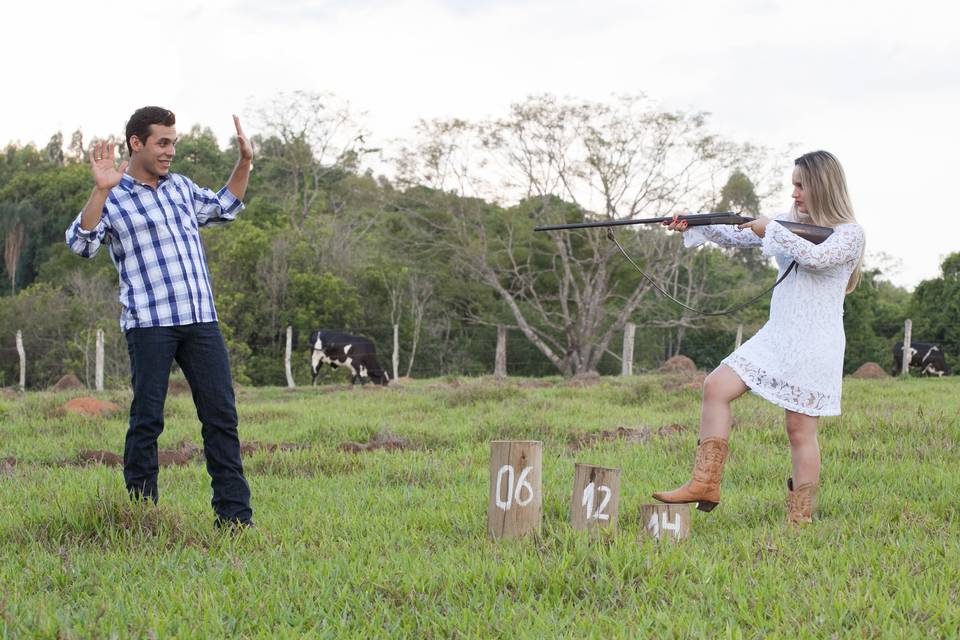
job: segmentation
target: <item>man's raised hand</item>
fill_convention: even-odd
[[[118,168],[115,164],[114,153],[116,144],[99,142],[94,144],[89,153],[92,175],[94,179],[96,188],[107,191],[119,184],[128,165],[128,161],[123,161]]]
[[[233,115],[233,119],[235,124],[236,130],[237,140],[240,156],[240,160],[250,162],[253,158],[253,147],[245,135],[241,127],[239,119],[237,115]]]

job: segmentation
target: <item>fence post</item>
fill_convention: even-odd
[[[739,323],[737,329],[736,339],[735,346],[735,350],[741,346],[743,334],[743,323]]]
[[[20,363],[20,374],[19,385],[21,391],[25,391],[26,369],[26,360],[22,336],[22,331],[18,330],[16,334],[16,346]]]
[[[98,329],[96,336],[95,376],[95,385],[96,391],[101,392],[104,390],[104,333],[102,329]]]
[[[507,327],[501,324],[497,326],[497,338],[495,356],[495,365],[494,374],[495,378],[500,379],[505,378],[507,374],[506,370],[507,360]]]
[[[392,365],[393,380],[398,380],[399,360],[399,324],[393,324],[393,342]]]
[[[288,388],[292,389],[296,387],[296,385],[292,375],[291,361],[292,353],[292,326],[288,326],[286,333],[285,367],[286,380]]]
[[[629,376],[633,375],[634,348],[636,325],[635,323],[626,323],[624,329],[624,336],[622,354],[622,363],[621,376]]]
[[[912,331],[912,319],[908,319],[905,321],[901,371],[901,375],[907,375],[909,372],[909,368],[912,357],[911,345]]]

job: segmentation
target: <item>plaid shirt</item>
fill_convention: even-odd
[[[92,259],[103,243],[108,245],[111,258],[119,273],[121,313],[121,328],[125,331],[134,328],[161,326],[176,326],[217,320],[204,252],[199,232],[201,226],[231,222],[244,205],[225,186],[218,192],[199,187],[186,177],[172,173],[159,178],[157,189],[137,182],[126,173],[111,191],[103,209],[101,220],[94,229],[87,231],[80,228],[81,213],[66,231],[66,243],[75,254]]]

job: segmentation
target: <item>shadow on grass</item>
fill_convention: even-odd
[[[131,548],[145,544],[153,548],[195,547],[210,548],[218,537],[212,530],[212,518],[207,522],[187,521],[181,513],[169,507],[141,501],[131,501],[125,493],[99,493],[95,496],[91,496],[69,505],[55,505],[55,511],[48,505],[26,513],[22,525],[7,529],[7,535],[17,543],[32,543],[54,549],[65,546],[92,545],[114,548]]]

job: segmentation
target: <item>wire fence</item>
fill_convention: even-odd
[[[496,330],[471,335],[467,349],[451,340],[444,344],[420,340],[414,353],[409,343],[394,344],[393,340],[372,339],[380,366],[390,377],[433,378],[452,376],[478,377],[495,374],[498,339],[504,342],[498,346],[505,354],[505,374],[509,376],[536,377],[560,375],[558,368],[517,329],[509,329],[499,336]],[[92,338],[58,342],[46,337],[32,336],[29,330],[23,330],[24,354],[22,358],[15,342],[15,332],[5,331],[0,341],[0,387],[18,386],[21,366],[26,372],[26,387],[30,389],[48,388],[64,375],[74,374],[89,388],[117,388],[129,386],[130,368],[123,333],[118,329],[98,330],[95,350]],[[290,368],[295,385],[310,385],[312,349],[307,335],[291,341]],[[263,372],[244,372],[244,363],[251,357],[231,352],[235,369],[243,379],[256,378],[260,384],[287,385],[285,373],[286,348],[270,357],[274,364],[267,375],[249,375]],[[603,354],[597,371],[606,375],[617,375],[623,372],[621,344],[620,340]],[[631,373],[642,373],[650,369],[634,353]],[[339,377],[343,374],[326,370],[321,372],[321,381]],[[351,329],[350,335],[369,336],[363,329]],[[394,350],[398,352],[398,364],[394,372]],[[651,345],[639,345],[649,351]],[[653,345],[658,352],[662,345]]]

